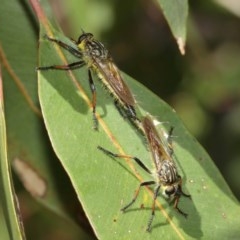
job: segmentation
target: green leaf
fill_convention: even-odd
[[[0,26],[0,60],[3,67],[5,106],[9,160],[12,162],[14,159],[20,160],[24,167],[24,170],[30,170],[39,179],[43,179],[42,183],[46,183],[46,189],[38,194],[27,189],[39,203],[55,213],[62,218],[67,219],[69,225],[73,225],[79,236],[85,237],[89,236],[84,231],[76,225],[76,211],[75,206],[79,205],[70,182],[52,149],[43,122],[38,101],[37,86],[37,74],[35,70],[37,63],[37,49],[38,40],[37,23],[30,7],[26,1],[19,1],[15,2],[7,1],[2,1],[0,5],[0,20],[2,24]],[[31,184],[32,189],[38,189],[39,185]],[[25,208],[30,206],[25,202],[21,202]],[[19,169],[15,169],[19,175]],[[28,176],[24,171],[23,175]],[[22,182],[25,186],[27,182]],[[20,178],[24,181],[27,179]]]
[[[181,54],[185,54],[186,31],[187,25],[186,27],[188,12],[188,0],[157,0],[157,1],[161,8],[165,17],[174,36],[177,42]]]
[[[4,64],[4,69],[3,74],[5,79],[4,84],[5,97],[8,140],[10,147],[9,155],[12,160],[16,157],[20,158],[25,161],[31,166],[34,166],[37,171],[41,173],[43,178],[45,178],[50,185],[55,181],[48,179],[47,175],[51,176],[50,172],[49,159],[54,159],[54,155],[49,147],[47,143],[48,139],[42,133],[44,130],[41,117],[35,112],[32,107],[33,105],[39,112],[37,90],[37,81],[35,69],[37,65],[37,36],[30,24],[36,24],[36,23],[29,21],[22,5],[6,1],[0,6],[4,9],[10,9],[7,11],[0,11],[4,14],[3,18],[5,23],[1,28],[1,33],[0,37],[2,48],[2,56],[1,60]],[[6,23],[8,15],[19,23],[19,27],[14,29],[10,28]],[[10,44],[7,36],[14,36],[14,34],[17,36],[23,36],[20,38],[12,38]],[[56,206],[60,204],[57,199],[54,202]],[[57,192],[53,198],[57,198]],[[18,57],[15,56],[18,51]],[[18,46],[22,46],[20,50]],[[33,17],[32,12],[30,17]],[[32,105],[29,102],[32,101]]]
[[[2,195],[4,194],[1,194],[0,199],[0,215],[1,213],[0,222],[0,227],[1,235],[0,233],[1,239],[7,239],[5,240],[11,239],[10,236],[7,226],[5,217],[3,211],[3,203],[2,199],[3,197]],[[1,187],[1,192],[2,190],[2,185]]]
[[[142,114],[150,113],[163,123],[158,126],[159,130],[165,127],[174,126],[174,141],[173,146],[179,171],[183,179],[183,190],[192,195],[192,200],[181,198],[180,207],[190,215],[187,220],[177,214],[161,196],[158,197],[156,215],[154,219],[152,232],[146,234],[145,230],[151,213],[152,191],[146,188],[142,190],[135,204],[124,215],[119,210],[130,201],[141,180],[153,179],[143,172],[129,160],[117,159],[112,159],[96,149],[98,145],[115,152],[119,152],[138,157],[148,166],[152,166],[150,155],[145,144],[145,140],[130,123],[122,118],[114,106],[113,101],[109,95],[102,87],[97,77],[93,78],[97,88],[97,111],[100,121],[100,127],[98,132],[93,130],[91,102],[91,93],[89,89],[87,70],[84,66],[83,68],[70,72],[52,70],[39,72],[39,91],[40,101],[45,123],[52,145],[65,170],[68,174],[87,215],[99,239],[211,239],[233,239],[239,237],[238,227],[240,223],[239,212],[239,205],[212,161],[204,150],[188,132],[174,110],[155,95],[130,77],[123,73],[124,78],[136,97],[140,110]],[[52,43],[42,38],[40,44],[40,66],[46,66],[66,63],[66,59],[62,54],[62,50]],[[70,40],[48,26],[48,34],[69,44],[73,44]],[[69,63],[75,59],[64,51]],[[43,32],[46,26],[42,25]]]
[[[0,182],[0,187],[1,191],[0,196],[1,209],[0,210],[2,214],[0,215],[1,221],[1,231],[0,235],[2,239],[25,239],[25,235],[22,226],[21,217],[19,214],[20,211],[15,194],[12,177],[11,170],[7,155],[7,150],[6,129],[4,109],[2,82],[1,69],[0,71],[0,177],[1,175]]]

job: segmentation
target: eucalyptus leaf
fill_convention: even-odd
[[[76,208],[79,209],[79,204],[70,182],[52,149],[44,126],[39,104],[38,100],[37,85],[37,73],[35,69],[38,65],[37,61],[38,41],[38,24],[30,6],[28,1],[9,1],[3,0],[0,5],[0,19],[1,23],[0,28],[0,58],[4,80],[3,83],[5,102],[5,113],[7,129],[7,140],[9,161],[11,162],[15,159],[20,160],[29,167],[24,170],[31,169],[46,185],[46,191],[39,195],[34,194],[30,192],[39,203],[62,218],[67,219],[69,225],[74,226],[79,235],[87,238],[88,234],[78,226]],[[31,179],[28,183],[32,183],[33,190],[39,187]],[[30,207],[26,202],[20,202],[25,206]],[[15,181],[16,185],[19,186],[19,181]],[[27,178],[26,172],[22,171]]]
[[[25,239],[25,235],[22,224],[19,206],[16,197],[15,191],[13,185],[11,169],[7,154],[7,149],[6,128],[5,119],[3,98],[2,85],[2,81],[1,70],[0,72],[0,177],[0,190],[1,188],[0,197],[0,205],[1,203],[0,210],[1,214],[0,216],[1,226],[1,230],[2,230],[0,234],[1,238],[8,239]]]
[[[174,154],[180,173],[183,178],[183,190],[192,195],[192,200],[181,198],[180,207],[190,215],[187,220],[181,216],[159,195],[157,202],[158,208],[154,219],[151,234],[145,231],[149,217],[151,213],[152,193],[147,188],[142,190],[135,204],[124,215],[119,210],[128,203],[132,198],[134,191],[142,180],[152,179],[129,160],[117,159],[112,159],[105,155],[97,149],[98,144],[113,152],[119,152],[138,157],[149,167],[153,166],[151,158],[146,146],[144,137],[125,119],[120,115],[107,91],[103,89],[97,75],[94,79],[97,90],[97,110],[100,124],[99,131],[93,131],[91,100],[91,93],[88,82],[87,66],[71,72],[52,70],[39,72],[39,96],[45,124],[53,147],[64,168],[69,176],[80,201],[99,239],[226,239],[233,239],[239,237],[238,227],[240,222],[238,215],[239,205],[216,167],[206,152],[188,132],[174,110],[146,88],[130,77],[123,73],[124,78],[135,96],[142,114],[148,112],[157,118],[162,123],[158,125],[159,129],[173,127],[175,137],[173,143]],[[69,63],[73,62],[74,58],[45,39],[40,40],[40,65],[45,66],[57,64],[66,64],[66,57]],[[64,42],[71,44],[70,40],[54,29],[49,26],[54,38],[59,39]],[[44,35],[45,26],[41,26],[42,35]]]
[[[157,0],[157,1],[161,8],[165,17],[174,36],[177,42],[181,54],[185,54],[185,48],[186,38],[187,26],[188,6],[188,0]]]

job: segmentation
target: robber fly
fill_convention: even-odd
[[[156,180],[145,181],[141,183],[135,193],[133,198],[130,203],[121,209],[121,211],[124,211],[130,207],[136,200],[138,196],[141,187],[155,184],[156,186],[154,192],[151,215],[148,222],[146,231],[150,231],[152,222],[155,215],[155,202],[160,190],[163,196],[170,201],[174,201],[174,207],[179,213],[185,217],[188,215],[178,207],[179,200],[181,196],[191,198],[191,196],[183,192],[181,187],[182,183],[181,176],[178,174],[177,169],[172,157],[173,152],[171,146],[170,142],[171,134],[168,135],[167,139],[163,136],[159,135],[154,125],[150,116],[146,116],[142,122],[143,127],[148,144],[149,149],[152,155],[152,159],[154,164],[154,171],[151,171],[139,158],[127,155],[122,155],[113,153],[99,146],[97,147],[106,154],[112,157],[123,158],[128,158],[133,160],[144,170],[148,173],[153,175]],[[172,133],[172,127],[170,133]]]
[[[48,70],[52,69],[61,70],[71,70],[79,68],[86,66],[88,67],[88,78],[92,95],[92,108],[94,124],[94,129],[98,129],[98,124],[96,116],[96,90],[92,76],[92,71],[94,71],[102,82],[105,87],[110,93],[110,95],[114,97],[114,102],[121,114],[122,114],[129,118],[134,122],[138,124],[139,121],[136,115],[135,109],[134,107],[136,102],[130,90],[124,81],[117,67],[114,63],[112,58],[109,52],[101,42],[95,40],[92,33],[85,33],[83,32],[80,36],[77,41],[72,40],[75,45],[75,48],[57,39],[51,38],[46,35],[46,39],[57,44],[68,51],[77,58],[81,60],[65,65],[61,65],[43,66],[36,68],[39,70]]]

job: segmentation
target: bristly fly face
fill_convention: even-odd
[[[110,94],[114,98],[114,102],[121,114],[129,118],[135,125],[139,126],[139,121],[136,115],[135,108],[135,100],[130,90],[122,78],[120,72],[114,63],[108,51],[101,42],[94,39],[93,34],[89,33],[83,33],[78,39],[77,41],[72,40],[76,47],[75,48],[59,40],[51,38],[46,36],[47,39],[57,44],[68,51],[76,57],[80,59],[80,61],[74,62],[67,65],[57,65],[42,67],[38,67],[38,70],[47,70],[51,69],[66,70],[71,70],[75,69],[80,68],[85,65],[88,67],[88,74],[90,87],[92,94],[93,115],[94,123],[94,128],[97,129],[96,106],[96,89],[92,77],[91,70],[95,71],[101,81]]]

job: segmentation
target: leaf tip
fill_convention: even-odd
[[[181,54],[184,55],[185,55],[185,41],[182,37],[178,37],[176,40],[178,45],[178,47],[180,51]]]

